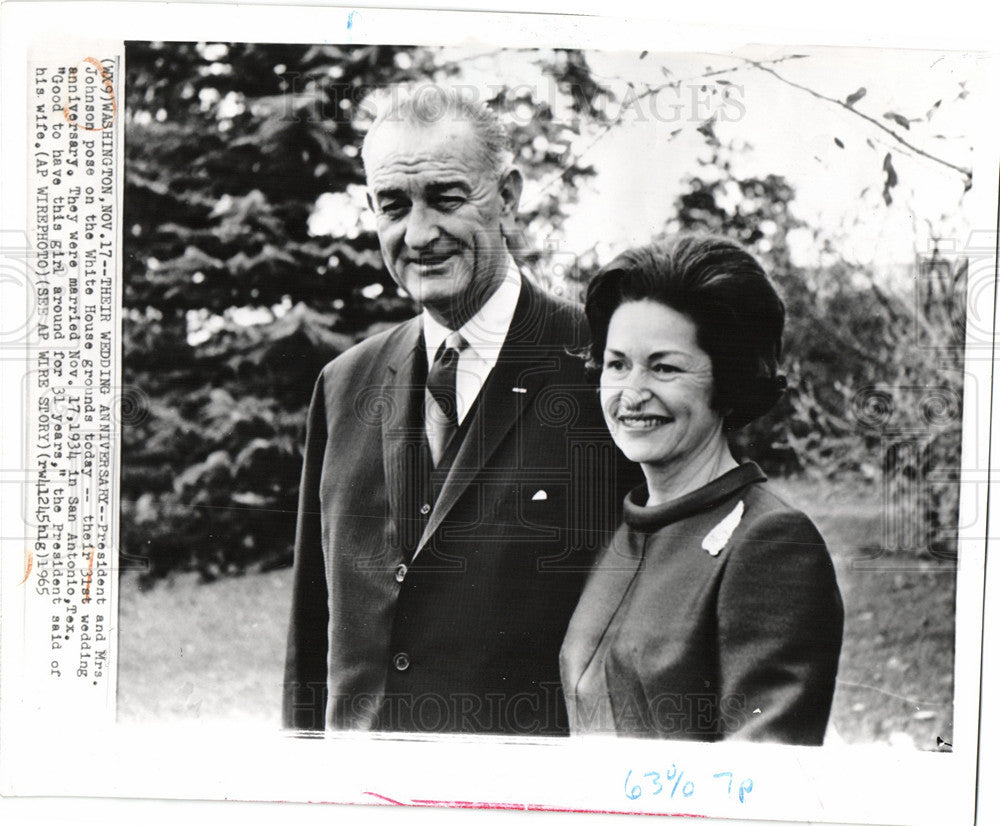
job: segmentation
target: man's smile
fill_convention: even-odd
[[[457,250],[450,250],[423,254],[410,259],[411,263],[415,263],[421,266],[433,267],[441,264],[449,260],[456,254]]]
[[[422,277],[431,277],[449,273],[456,257],[460,255],[461,249],[444,249],[438,251],[409,255],[404,258],[403,264],[405,268],[410,268]]]
[[[420,260],[408,262],[407,266],[416,270],[419,275],[424,276],[430,276],[442,274],[448,270],[449,258],[438,260]]]

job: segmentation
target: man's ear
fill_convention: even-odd
[[[498,186],[502,203],[502,213],[505,218],[513,219],[516,215],[523,188],[523,178],[520,170],[512,166],[504,172],[500,179]]]

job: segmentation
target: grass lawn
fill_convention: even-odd
[[[830,547],[845,605],[845,631],[828,742],[839,738],[848,743],[886,742],[929,750],[937,749],[937,737],[952,744],[956,567],[954,562],[898,554],[872,558],[883,534],[883,514],[879,490],[836,489],[828,483],[776,481],[785,495],[813,518]]]
[[[201,585],[196,574],[180,574],[147,590],[140,590],[138,577],[130,574],[122,577],[119,618],[118,716],[120,720],[146,720],[191,719],[272,721],[279,724],[284,651],[291,590],[291,569],[284,569],[266,574],[249,574]]]
[[[828,742],[866,743],[884,742],[935,750],[938,737],[952,743],[955,577],[955,564],[897,556],[866,560],[882,533],[882,518],[877,489],[840,488],[809,481],[776,481],[787,497],[811,515],[829,544],[846,606],[845,636]],[[135,574],[122,575],[120,600],[118,716],[123,721],[185,719],[242,720],[279,724],[281,684],[292,571],[286,569],[264,574],[254,573],[202,585],[194,574],[182,574],[143,591]]]

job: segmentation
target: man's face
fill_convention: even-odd
[[[374,211],[382,255],[393,279],[440,321],[454,330],[471,317],[499,285],[505,273],[506,251],[501,232],[501,221],[515,213],[521,189],[521,175],[513,168],[498,178],[483,162],[479,141],[468,122],[445,118],[434,125],[416,126],[401,122],[381,124],[366,145],[365,159],[370,201]]]

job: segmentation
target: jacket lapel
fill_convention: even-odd
[[[424,355],[419,345],[422,327],[419,316],[410,321],[402,330],[398,343],[388,355],[384,386],[376,403],[382,405],[381,425],[382,429],[383,463],[387,498],[398,546],[405,545],[404,509],[408,493],[407,486],[411,477],[410,471],[420,459],[414,454],[421,450],[423,426],[419,403],[420,396],[415,387],[415,373],[420,374],[420,365],[416,365],[415,359]]]
[[[552,365],[546,363],[544,352],[551,345],[540,336],[544,328],[544,316],[539,302],[540,292],[527,279],[523,279],[521,291],[507,338],[472,413],[472,417],[415,552],[419,553],[531,403],[547,376],[551,376]]]

